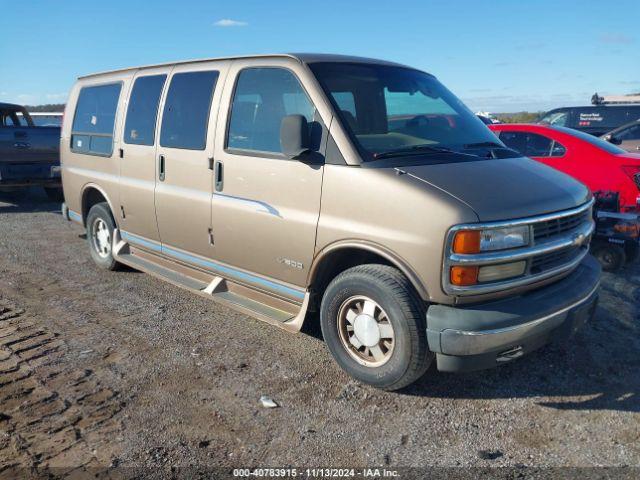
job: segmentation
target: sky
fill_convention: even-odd
[[[583,0],[475,0],[471,1],[399,0],[314,0],[250,0],[220,1],[208,0],[153,1],[119,0],[0,0],[0,101],[30,104],[63,103],[77,76],[105,70],[179,60],[259,53],[300,52],[338,53],[379,58],[403,63],[432,73],[474,110],[491,112],[540,111],[556,107],[589,104],[592,94],[622,94],[640,91],[640,0],[595,1]]]

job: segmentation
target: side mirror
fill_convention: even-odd
[[[280,142],[283,154],[289,158],[293,159],[310,150],[310,144],[309,125],[306,119],[303,115],[296,114],[286,116],[281,120],[280,137]]]
[[[605,135],[604,139],[608,142],[613,144],[615,145],[619,145],[622,143],[621,139],[613,135],[609,134],[607,135]]]

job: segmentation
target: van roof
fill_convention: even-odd
[[[333,54],[309,53],[282,53],[278,54],[269,54],[234,56],[210,58],[170,62],[140,66],[123,68],[80,76],[79,79],[88,78],[108,74],[120,72],[165,66],[181,65],[193,63],[199,63],[218,60],[229,60],[259,58],[291,58],[305,64],[324,62],[363,63],[397,66],[408,68],[413,68],[398,63],[363,57]]]

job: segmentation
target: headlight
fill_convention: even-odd
[[[529,226],[520,226],[518,227],[514,227],[495,229],[485,230],[481,231],[481,236],[480,251],[484,251],[503,250],[525,246],[529,244]]]
[[[529,244],[529,226],[516,226],[514,227],[509,227],[478,230],[461,230],[456,233],[453,243],[453,252],[461,254],[472,254],[489,251],[503,250],[525,246]]]

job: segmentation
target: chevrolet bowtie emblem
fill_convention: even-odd
[[[581,245],[585,242],[586,238],[586,235],[582,233],[577,233],[579,234],[574,235],[573,239],[573,243],[576,245]]]

